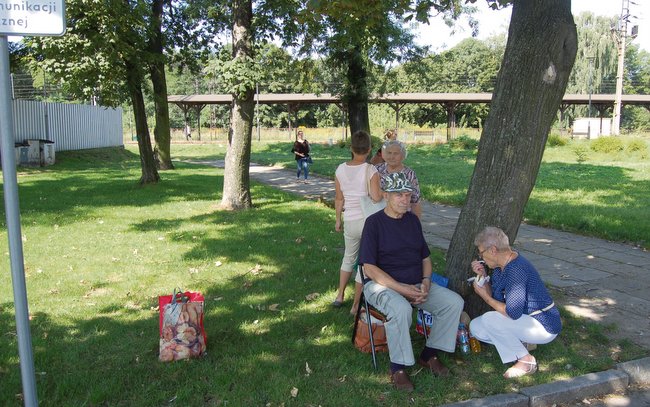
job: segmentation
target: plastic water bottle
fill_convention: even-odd
[[[463,356],[466,356],[470,354],[469,335],[464,323],[460,323],[458,331],[458,339],[460,351]]]

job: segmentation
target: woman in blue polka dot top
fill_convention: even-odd
[[[474,243],[478,249],[480,260],[472,261],[472,271],[478,275],[473,284],[475,292],[495,311],[489,311],[471,321],[470,331],[474,337],[481,341],[495,345],[503,363],[516,362],[504,374],[504,378],[514,378],[534,373],[537,369],[537,360],[528,352],[526,344],[545,344],[554,340],[561,330],[562,326],[559,312],[535,267],[526,259],[510,247],[508,236],[498,227],[487,227],[476,236]],[[487,275],[485,266],[493,270],[491,281],[484,280]]]

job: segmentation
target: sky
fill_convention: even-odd
[[[471,37],[471,31],[466,22],[461,21],[455,28],[456,34],[452,35],[450,30],[442,21],[440,17],[430,18],[431,25],[421,27],[417,30],[419,38],[416,42],[420,45],[430,45],[434,51],[439,52],[451,48],[464,39]],[[495,34],[506,33],[512,11],[511,7],[496,11],[489,9],[485,0],[477,0],[474,5],[480,10],[474,16],[479,20],[479,32],[478,39],[484,39]],[[631,16],[628,25],[628,36],[633,25],[639,25],[638,36],[632,42],[650,53],[650,0],[629,0],[629,12]],[[584,11],[590,11],[597,15],[608,16],[617,16],[621,14],[624,0],[572,0],[572,13],[577,15]]]

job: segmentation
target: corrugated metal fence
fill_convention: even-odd
[[[30,139],[52,140],[56,151],[62,151],[119,146],[123,145],[122,108],[109,108],[100,106],[54,103],[23,100],[13,100],[14,127],[15,141],[19,142]]]

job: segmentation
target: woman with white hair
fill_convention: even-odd
[[[385,161],[382,157],[382,148],[380,147],[376,153],[372,158],[369,163],[372,164],[376,166],[384,162]],[[388,130],[384,135],[384,139],[385,143],[386,141],[397,140],[397,131],[395,130]]]
[[[481,259],[471,262],[472,271],[477,275],[473,285],[474,291],[495,311],[489,311],[471,321],[470,332],[477,339],[495,346],[503,363],[516,362],[503,374],[506,379],[532,374],[537,370],[537,361],[528,351],[526,344],[546,344],[555,339],[562,327],[559,311],[555,305],[538,272],[530,262],[510,247],[508,237],[499,227],[486,227],[476,237],[474,243]],[[486,267],[493,270],[491,280],[487,279]]]
[[[410,168],[404,165],[403,162],[407,155],[405,144],[397,140],[387,140],[382,147],[382,158],[386,161],[376,166],[383,183],[384,177],[392,173],[403,173],[415,189],[411,197],[411,212],[421,219],[422,210],[420,202],[420,190],[418,180],[414,171]]]

